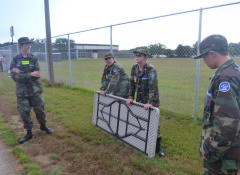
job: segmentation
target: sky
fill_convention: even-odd
[[[123,0],[119,1],[115,0],[87,0],[83,1],[77,0],[49,0],[49,4],[51,31],[51,37],[100,27],[113,25],[121,23],[170,14],[225,4],[235,3],[240,1],[224,0],[150,0],[146,1],[140,0]],[[120,49],[129,49],[140,46],[145,46],[159,43],[164,44],[166,48],[175,49],[179,44],[192,46],[197,41],[199,33],[199,11],[188,13],[128,24],[112,26],[112,43],[119,46]],[[0,43],[11,42],[10,27],[14,26],[14,34],[13,39],[16,43],[18,38],[24,36],[36,39],[44,39],[46,35],[45,31],[45,21],[44,0],[0,0],[1,13],[0,18],[1,25],[0,28]],[[220,34],[225,35],[229,42],[240,43],[240,24],[238,20],[240,13],[240,3],[238,4],[214,9],[203,10],[201,39],[211,34]],[[69,37],[77,43],[100,44],[110,44],[110,26],[102,29],[74,34],[69,35]],[[67,38],[68,35],[62,37]],[[55,37],[52,42],[57,38]]]

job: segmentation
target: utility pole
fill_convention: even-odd
[[[12,40],[12,44],[13,46],[13,42],[14,30],[14,29],[12,25],[10,28],[10,33]]]
[[[54,83],[54,75],[53,64],[52,53],[51,36],[50,20],[49,9],[49,2],[48,0],[44,0],[45,8],[45,19],[46,35],[46,43],[47,55],[48,69],[49,77],[48,75],[49,79],[49,80],[52,86]]]

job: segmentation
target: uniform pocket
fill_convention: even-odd
[[[212,108],[211,110],[212,104],[212,93],[209,93],[208,90],[204,99],[205,105],[204,109],[203,122],[203,127],[206,126],[210,126],[212,123]]]
[[[211,126],[212,124],[212,119],[210,110],[206,109],[206,111],[204,111],[203,122],[202,121],[203,127]]]

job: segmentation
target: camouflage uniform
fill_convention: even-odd
[[[134,100],[135,92],[137,93],[136,101],[144,104],[148,103],[154,106],[155,107],[159,107],[160,105],[159,95],[158,86],[158,82],[156,69],[151,65],[147,63],[146,63],[142,71],[139,71],[139,67],[138,64],[136,64],[132,66],[130,82],[129,98]],[[160,126],[159,124],[158,131],[158,138],[161,138],[160,130]]]
[[[203,57],[208,67],[213,68],[219,68],[211,78],[211,82],[204,100],[205,101],[204,112],[202,123],[202,134],[199,152],[201,157],[204,157],[204,175],[237,175],[238,170],[240,167],[240,70],[233,60],[229,59],[228,54],[228,44],[226,38],[220,35],[211,35],[202,41],[199,47],[200,55],[194,58],[199,58]],[[221,64],[222,60],[225,63]]]
[[[200,148],[200,154],[202,154],[208,159],[204,161],[205,174],[209,174],[209,172],[215,172],[219,174],[227,174],[227,170],[232,171],[233,175],[237,171],[240,166],[240,108],[240,74],[239,67],[235,64],[233,60],[229,60],[222,65],[211,79],[211,83],[208,89],[205,99],[205,103],[203,121],[203,125],[201,141]]]
[[[11,65],[10,67],[12,80],[13,79],[16,83],[17,108],[21,116],[24,123],[24,128],[27,130],[31,130],[33,125],[30,114],[32,107],[40,124],[45,126],[46,121],[45,117],[44,106],[44,101],[41,95],[42,93],[42,88],[40,80],[40,78],[31,76],[31,72],[35,71],[39,71],[39,66],[38,59],[37,57],[30,54],[25,58],[21,56],[23,55],[18,55],[12,59]],[[20,71],[20,73],[13,72],[11,68],[18,68]]]
[[[159,95],[158,86],[158,82],[156,69],[151,65],[147,63],[146,63],[142,71],[139,71],[139,69],[138,64],[133,65],[131,72],[130,85],[129,98],[134,100],[135,92],[137,93],[136,101],[144,104],[148,103],[154,106],[155,107],[159,107],[160,105]]]
[[[129,78],[124,69],[124,68],[115,61],[114,60],[114,64],[110,66],[106,65],[104,69],[103,76],[102,74],[101,86],[100,90],[104,91],[106,95],[111,93],[116,96],[118,96],[124,98],[128,98],[129,84]]]

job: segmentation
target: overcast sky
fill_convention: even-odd
[[[208,7],[224,4],[228,4],[240,1],[224,0],[150,0],[146,1],[140,0],[87,0],[83,1],[77,0],[49,0],[50,10],[51,35],[55,36],[99,27],[112,25],[125,22],[180,12]],[[192,46],[198,39],[199,12],[195,12],[185,14],[129,24],[113,27],[113,36],[112,38],[113,44],[119,45],[120,49],[130,49],[134,47],[145,45],[160,43],[164,44],[168,48],[174,49],[179,44],[188,45]],[[45,38],[45,21],[44,0],[0,0],[1,13],[0,18],[1,23],[0,32],[0,43],[11,42],[10,30],[10,26],[14,26],[14,43],[20,37],[25,36],[36,39],[41,39]],[[203,11],[202,38],[214,33],[225,35],[230,42],[240,42],[240,37],[239,33],[240,29],[239,19],[240,13],[240,4],[213,9]],[[110,44],[110,28],[70,35],[70,38],[78,43],[105,44]]]

